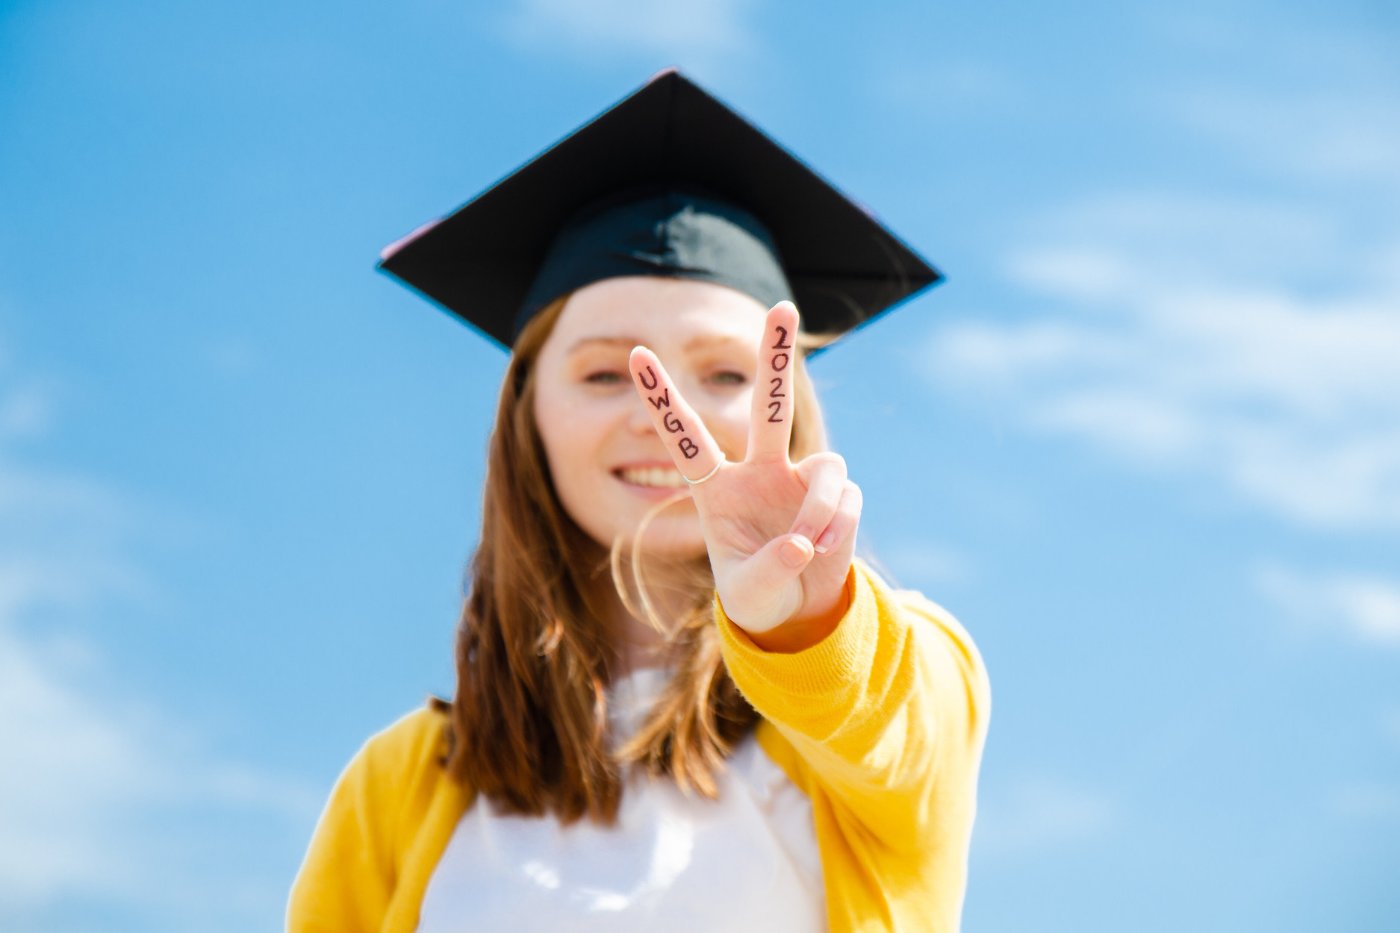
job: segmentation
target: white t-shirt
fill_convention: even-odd
[[[479,796],[461,819],[429,882],[420,911],[419,933],[459,933],[470,930],[539,931],[659,931],[674,933],[717,930],[807,933],[826,929],[824,889],[810,801],[763,752],[751,734],[735,750],[720,778],[718,800],[683,795],[668,778],[650,778],[637,768],[626,775],[617,826],[605,829],[585,819],[565,828],[556,819],[500,815],[488,799]],[[614,735],[631,735],[667,681],[669,670],[642,668],[612,684],[608,695]]]

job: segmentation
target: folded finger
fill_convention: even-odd
[[[839,547],[850,546],[853,550],[853,538],[858,528],[863,501],[861,490],[854,482],[847,480],[843,483],[843,491],[838,505],[828,525],[814,540],[814,549],[818,555],[825,554]]]
[[[796,468],[798,475],[808,489],[791,527],[791,533],[802,535],[815,543],[819,535],[832,521],[844,491],[847,474],[846,462],[840,455],[832,452],[822,452],[810,456],[801,461]]]

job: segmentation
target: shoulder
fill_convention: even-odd
[[[406,713],[365,741],[346,770],[378,791],[402,800],[405,793],[415,786],[435,783],[445,775],[444,761],[449,748],[448,716],[431,701]]]
[[[958,699],[960,705],[967,705],[974,732],[984,729],[990,710],[990,683],[984,659],[971,633],[949,609],[917,590],[893,587],[866,563],[861,567],[869,576],[881,599],[897,611],[908,626],[908,634],[945,697]]]
[[[891,598],[904,612],[929,624],[940,639],[955,651],[965,666],[985,672],[983,659],[970,632],[950,610],[916,590],[908,589],[891,590]]]
[[[446,770],[440,762],[446,741],[448,717],[430,703],[406,714],[365,741],[342,772],[324,808],[289,897],[286,926],[289,931],[379,929],[392,900],[412,844],[427,821],[433,799],[454,800]]]
[[[941,641],[956,652],[967,666],[983,670],[983,662],[974,640],[968,630],[953,613],[918,590],[895,587],[871,561],[858,558],[853,562],[876,595],[876,599],[894,610],[902,620],[914,623],[917,629]]]
[[[365,744],[366,749],[373,755],[394,759],[415,758],[446,752],[448,718],[446,712],[439,708],[431,697],[427,703],[404,714],[391,724],[371,736]]]
[[[856,562],[883,624],[891,626],[900,647],[895,651],[907,661],[916,661],[913,668],[945,717],[953,709],[962,709],[967,731],[975,737],[985,731],[991,711],[991,688],[986,665],[970,633],[949,609],[915,590],[892,587],[869,563]]]

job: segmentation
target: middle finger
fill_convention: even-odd
[[[793,376],[797,363],[796,338],[800,320],[796,308],[790,301],[781,301],[769,311],[765,322],[764,337],[760,346],[756,381],[754,387],[750,430],[746,460],[750,462],[787,461],[790,443],[793,406]]]

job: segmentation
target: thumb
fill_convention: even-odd
[[[777,587],[801,575],[816,554],[812,540],[801,534],[785,534],[775,538],[757,552],[747,561],[754,576],[754,583],[766,582],[769,587]]]
[[[814,546],[807,537],[797,534],[785,534],[775,538],[744,561],[734,579],[736,599],[748,609],[745,627],[752,631],[766,630],[786,620],[800,609],[802,599],[801,588],[793,585],[815,556]]]

